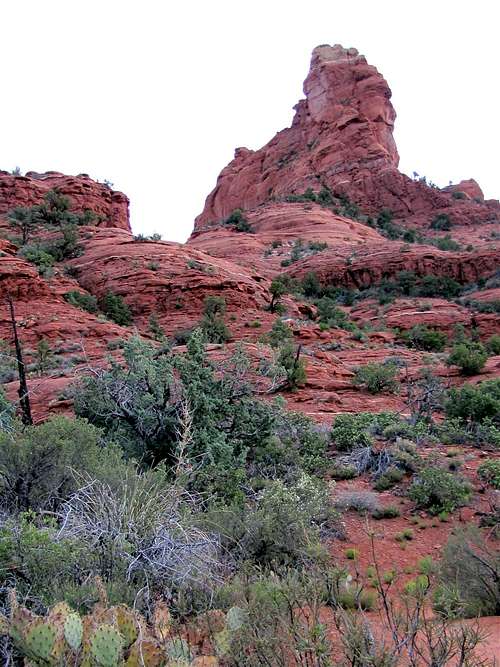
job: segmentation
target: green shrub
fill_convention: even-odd
[[[458,388],[453,388],[449,390],[444,406],[446,416],[450,419],[458,419],[460,423],[470,426],[483,423],[488,420],[498,419],[500,412],[500,379],[496,379],[476,384],[465,384]]]
[[[82,309],[90,313],[96,313],[98,309],[97,299],[93,296],[76,290],[72,290],[64,294],[64,297],[67,302],[74,306]]]
[[[336,465],[331,469],[331,474],[334,479],[341,480],[352,479],[358,476],[358,472],[355,466],[347,464],[348,465]]]
[[[466,199],[467,197],[466,193],[465,193],[461,191],[453,191],[452,194],[452,198],[457,199]]]
[[[420,350],[428,351],[441,352],[444,348],[446,344],[447,338],[446,334],[435,329],[431,329],[424,325],[417,325],[408,331],[402,334],[402,339],[410,346]]]
[[[274,348],[279,348],[282,344],[293,341],[293,333],[290,327],[282,320],[278,318],[275,321],[270,331],[265,338],[270,345]]]
[[[346,549],[345,554],[346,558],[350,560],[357,560],[359,556],[359,550],[354,548],[348,548],[350,549]]]
[[[307,379],[306,369],[304,361],[300,357],[300,347],[296,349],[292,342],[284,342],[279,348],[277,363],[278,368],[281,369],[285,377],[286,386],[289,390],[294,391],[300,386],[304,385]]]
[[[231,333],[223,320],[226,310],[226,303],[224,298],[219,296],[207,296],[204,302],[204,314],[200,324],[200,327],[207,342],[212,343],[223,343],[231,338]]]
[[[486,348],[489,354],[494,355],[500,355],[500,334],[495,334],[490,337],[486,343]]]
[[[236,231],[241,232],[253,233],[254,231],[252,227],[244,216],[242,209],[236,209],[224,220],[223,224],[228,225],[233,227]]]
[[[269,309],[271,313],[276,312],[281,303],[281,299],[284,295],[288,293],[289,289],[288,283],[285,278],[278,276],[272,280],[270,287],[271,300],[269,305]]]
[[[101,310],[114,322],[119,325],[125,326],[131,324],[132,320],[132,315],[130,309],[123,299],[123,297],[110,291],[108,291],[104,297],[100,301]]]
[[[408,528],[407,528],[402,531],[398,533],[395,535],[395,539],[399,542],[411,541],[414,537],[414,533],[412,529]]]
[[[373,486],[374,489],[378,491],[384,491],[390,489],[403,479],[404,473],[403,471],[395,466],[390,466],[386,471],[377,478]]]
[[[488,484],[492,486],[496,489],[500,489],[500,459],[488,459],[479,466],[477,471],[480,478]]]
[[[455,365],[459,367],[463,375],[474,375],[479,373],[484,366],[488,357],[486,350],[482,344],[471,341],[459,343],[454,346],[446,362],[447,365]]]
[[[396,379],[398,374],[398,369],[396,365],[392,363],[371,363],[364,366],[356,368],[353,383],[356,386],[360,386],[365,387],[367,391],[373,394],[380,393],[385,391],[390,392],[396,392],[398,387],[398,383]]]
[[[409,497],[415,502],[418,507],[428,510],[432,514],[436,515],[442,512],[452,512],[459,507],[467,502],[471,495],[471,490],[469,484],[465,481],[438,467],[430,467],[421,470],[418,476],[413,482],[408,492]]]
[[[443,251],[461,251],[462,246],[449,235],[435,239],[426,239],[426,241],[437,247],[439,249]]]
[[[31,426],[13,433],[0,433],[0,485],[4,506],[20,511],[31,509],[38,510],[53,510],[79,486],[74,473],[86,473],[98,479],[112,479],[123,465],[120,454],[116,447],[102,444],[102,432],[82,419],[69,419],[58,415],[38,426]]]
[[[351,451],[352,449],[371,446],[374,440],[369,432],[369,429],[373,422],[373,415],[369,413],[360,413],[358,414],[341,414],[336,417],[331,430],[331,440],[339,451]]]
[[[320,527],[332,524],[338,519],[332,508],[328,488],[318,480],[303,474],[293,485],[287,486],[279,480],[272,481],[267,485],[259,498],[243,507],[234,505],[228,508],[215,508],[210,511],[206,519],[209,526],[223,536],[223,547],[227,548],[238,561],[246,561],[262,566],[285,566],[300,567],[315,557],[320,549],[319,541]]]
[[[372,512],[372,518],[378,520],[395,518],[400,516],[400,511],[396,506],[390,505],[385,507],[378,509]]]
[[[462,530],[457,530],[450,537],[444,551],[439,574],[440,586],[435,602],[438,611],[449,616],[456,616],[475,617],[492,615],[496,616],[500,614],[500,588],[498,584],[500,580],[500,552],[492,546],[486,543],[477,529],[473,528]]]
[[[58,599],[58,594],[62,591],[67,594],[71,584],[78,585],[80,578],[87,576],[95,563],[94,555],[85,542],[74,539],[57,538],[59,528],[54,520],[47,517],[43,520],[33,512],[22,512],[17,519],[13,517],[6,520],[0,529],[0,581],[3,586],[14,586],[19,596],[26,596],[44,606],[54,604]]]
[[[18,253],[26,260],[36,265],[39,271],[40,275],[44,275],[51,270],[55,262],[55,258],[39,245],[26,245]]]
[[[448,215],[441,213],[436,216],[432,221],[429,228],[436,230],[441,231],[448,231],[451,229],[452,225],[451,221]]]

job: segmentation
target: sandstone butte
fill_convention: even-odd
[[[500,202],[485,199],[479,185],[472,179],[441,189],[421,179],[413,179],[398,171],[399,157],[392,133],[396,116],[386,79],[355,50],[335,45],[314,48],[302,99],[296,104],[293,122],[259,150],[236,149],[234,160],[222,170],[186,244],[141,240],[131,234],[127,196],[82,174],[73,177],[54,172],[16,175],[0,171],[0,224],[2,228],[0,267],[0,296],[10,293],[15,302],[19,328],[29,354],[41,338],[47,339],[67,365],[62,373],[31,380],[36,387],[35,412],[41,417],[68,404],[59,400],[61,390],[84,364],[104,362],[115,340],[133,331],[68,304],[62,295],[76,289],[101,298],[109,291],[121,295],[133,313],[134,325],[147,337],[150,317],[155,316],[168,335],[193,327],[200,320],[206,296],[223,295],[227,304],[227,322],[234,336],[228,347],[243,339],[257,355],[257,342],[276,318],[268,310],[270,280],[283,272],[297,279],[313,271],[322,283],[354,289],[370,288],[393,278],[403,270],[449,277],[464,285],[483,285],[468,297],[469,301],[498,301],[498,281],[492,280],[499,267]],[[403,297],[381,307],[375,299],[364,299],[345,309],[356,324],[367,327],[364,341],[341,329],[322,331],[315,319],[315,308],[295,298],[285,297],[288,321],[298,343],[302,343],[308,370],[307,384],[296,394],[287,396],[290,405],[329,422],[335,413],[366,408],[377,410],[403,406],[401,396],[369,396],[351,386],[352,370],[360,362],[398,355],[406,360],[415,373],[422,364],[422,353],[400,345],[395,329],[404,330],[421,323],[451,334],[456,324],[475,328],[483,339],[498,331],[499,316],[451,300]],[[73,212],[93,211],[96,221],[79,229],[80,256],[56,264],[50,277],[45,278],[17,252],[17,246],[10,241],[6,213],[17,206],[33,206],[54,188],[70,198]],[[367,224],[385,210],[391,210],[394,224],[425,236],[419,244],[390,239],[375,225]],[[430,222],[439,215],[447,215],[453,226],[450,233],[460,245],[456,250],[441,250],[430,243],[446,233],[429,229]],[[239,232],[223,221],[236,209],[242,210],[252,232]],[[335,204],[325,205],[299,197],[310,188],[315,193],[328,188]],[[5,299],[1,309],[0,336],[9,341],[11,336]],[[485,377],[499,374],[500,359],[492,357],[486,365]],[[456,382],[455,372],[436,359],[437,372]],[[303,247],[297,260],[287,266],[299,238]],[[322,251],[311,251],[309,244],[323,244]]]
[[[304,83],[304,98],[297,103],[291,126],[279,132],[260,150],[236,149],[234,160],[222,170],[186,245],[133,237],[129,222],[127,196],[82,174],[74,177],[53,172],[16,175],[0,171],[0,338],[13,344],[6,299],[9,294],[15,303],[17,325],[29,368],[34,363],[36,346],[41,339],[47,340],[57,359],[57,367],[40,376],[33,370],[29,380],[35,419],[72,408],[65,388],[89,365],[105,364],[110,354],[120,355],[119,340],[137,331],[150,338],[150,316],[154,316],[169,337],[198,324],[206,296],[223,295],[227,305],[226,322],[233,335],[227,347],[210,346],[210,353],[218,359],[241,340],[252,359],[267,353],[259,341],[277,317],[268,311],[271,279],[283,273],[299,280],[312,271],[322,283],[354,290],[372,288],[395,279],[401,271],[413,271],[419,280],[430,275],[452,279],[469,288],[459,299],[401,296],[382,305],[375,294],[341,308],[363,333],[319,327],[316,308],[303,298],[284,296],[285,318],[302,350],[308,379],[297,392],[284,394],[289,406],[329,425],[336,414],[348,411],[405,410],[405,385],[399,394],[369,394],[351,384],[355,366],[397,357],[410,379],[428,364],[447,386],[462,382],[457,369],[445,365],[446,354],[429,354],[403,345],[399,333],[421,323],[444,332],[450,339],[457,324],[485,339],[500,331],[500,314],[486,305],[500,302],[500,202],[485,199],[479,185],[472,179],[440,189],[421,178],[410,178],[398,170],[399,157],[392,133],[396,116],[386,79],[355,50],[335,45],[314,48],[310,69]],[[6,217],[13,207],[38,205],[48,191],[56,189],[70,198],[73,212],[93,211],[95,222],[79,227],[80,255],[56,264],[45,277],[19,253]],[[109,291],[121,295],[132,311],[133,326],[118,326],[100,314],[92,314],[68,304],[63,295],[74,289],[101,298]],[[401,567],[445,543],[447,527],[438,528],[423,533],[415,553],[399,557]],[[420,236],[417,243],[391,238],[374,221],[387,209],[392,213],[392,223],[404,232]],[[481,374],[470,379],[473,383],[500,376],[500,356],[490,356]],[[224,220],[240,208],[251,230],[240,232]],[[440,249],[434,244],[448,232],[459,245],[451,250]],[[435,218],[445,216],[452,224],[450,232],[429,228]],[[353,524],[351,538],[359,549],[363,544],[363,529]],[[7,376],[5,386],[9,397],[16,399],[17,383]],[[317,202],[319,191],[329,192],[330,202]],[[384,555],[390,568],[394,565],[390,551]],[[386,530],[400,529],[403,518]]]

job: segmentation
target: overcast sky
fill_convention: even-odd
[[[424,174],[441,186],[470,176],[478,180],[487,197],[499,197],[498,164],[500,155],[499,108],[499,4],[494,0],[420,0],[416,2],[397,0],[301,0],[184,0],[178,3],[171,0],[0,0],[1,103],[0,108],[0,168],[90,174],[93,178],[110,180],[130,197],[133,232],[159,232],[167,240],[185,241],[220,170],[232,159],[235,146],[259,147],[291,122],[294,104],[302,97],[302,83],[308,71],[311,49],[322,42],[357,47],[388,79],[397,113],[396,136],[403,172]]]

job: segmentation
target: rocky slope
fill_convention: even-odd
[[[299,393],[287,396],[290,404],[327,421],[333,413],[365,407],[376,410],[402,406],[402,396],[372,396],[352,387],[352,368],[368,360],[381,360],[396,355],[406,359],[414,371],[422,366],[424,353],[403,347],[395,331],[422,324],[443,330],[450,337],[456,324],[475,329],[484,340],[499,330],[499,312],[482,312],[472,304],[498,302],[498,283],[493,276],[499,267],[500,203],[485,200],[478,184],[472,179],[440,190],[421,179],[411,179],[398,171],[398,155],[392,133],[396,116],[387,82],[355,49],[319,46],[313,52],[310,70],[304,84],[305,99],[296,104],[294,122],[259,150],[237,149],[235,158],[221,173],[186,245],[136,238],[131,234],[126,196],[83,175],[72,177],[56,173],[16,175],[0,171],[0,227],[3,236],[0,260],[0,337],[11,339],[5,296],[9,293],[14,299],[24,343],[32,352],[43,337],[59,350],[61,358],[81,357],[71,368],[104,360],[113,341],[134,329],[113,324],[99,313],[89,313],[68,304],[63,296],[72,289],[102,299],[109,291],[122,297],[132,312],[133,326],[149,337],[152,315],[169,337],[200,322],[205,297],[223,294],[227,305],[226,321],[233,335],[230,346],[240,339],[256,344],[276,319],[267,309],[271,279],[283,273],[298,281],[313,272],[322,284],[356,290],[377,289],[384,282],[395,280],[401,271],[411,271],[420,279],[430,275],[450,278],[470,288],[458,304],[449,299],[401,296],[382,308],[374,296],[341,308],[361,332],[319,328],[314,307],[301,297],[284,297],[287,319],[307,363],[309,380]],[[78,228],[78,252],[43,275],[17,251],[5,215],[14,207],[38,204],[50,189],[69,197],[73,213],[92,212],[92,223]],[[447,232],[430,228],[430,223],[439,215],[447,217],[457,248],[439,249]],[[238,207],[249,227],[242,232],[223,222]],[[397,238],[377,222],[377,216],[390,209]],[[48,377],[46,387],[68,383],[73,373],[66,367],[60,378]],[[432,364],[446,378],[454,375],[437,354]],[[491,357],[486,368],[489,376],[500,373],[499,360]],[[42,399],[39,414],[47,413]]]

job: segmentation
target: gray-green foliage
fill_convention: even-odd
[[[385,391],[390,392],[396,392],[398,385],[397,378],[398,372],[398,368],[396,364],[392,363],[370,363],[355,369],[355,375],[353,380],[353,384],[364,387],[369,392],[373,394],[380,393]]]
[[[464,530],[457,530],[449,539],[444,551],[439,573],[440,585],[436,595],[436,606],[442,613],[459,616],[472,617],[490,615],[496,616],[500,614],[500,554],[493,544],[488,544],[477,529],[471,528]]]
[[[109,370],[99,370],[82,381],[75,398],[75,409],[78,414],[88,417],[92,422],[103,427],[131,454],[153,462],[163,460],[170,464],[175,461],[178,445],[183,427],[182,422],[184,410],[188,410],[191,420],[188,456],[199,464],[218,463],[231,466],[253,431],[256,424],[251,424],[250,431],[245,436],[250,387],[238,381],[236,375],[229,372],[218,378],[205,353],[203,332],[196,330],[190,337],[185,355],[175,354],[167,348],[159,350],[137,337],[130,337],[123,350],[124,363],[113,361]],[[245,364],[241,358],[234,363]]]
[[[56,508],[79,485],[74,473],[88,473],[99,479],[113,480],[123,466],[120,452],[115,446],[103,444],[101,431],[82,419],[73,420],[62,416],[57,416],[38,426],[30,426],[21,430],[20,425],[10,432],[3,430],[0,434],[0,492],[4,507],[14,510],[44,510]]]
[[[370,446],[373,442],[373,438],[369,431],[369,427],[373,424],[373,415],[370,413],[357,413],[338,415],[334,421],[331,432],[331,438],[337,449],[341,451],[349,451],[353,449]]]

